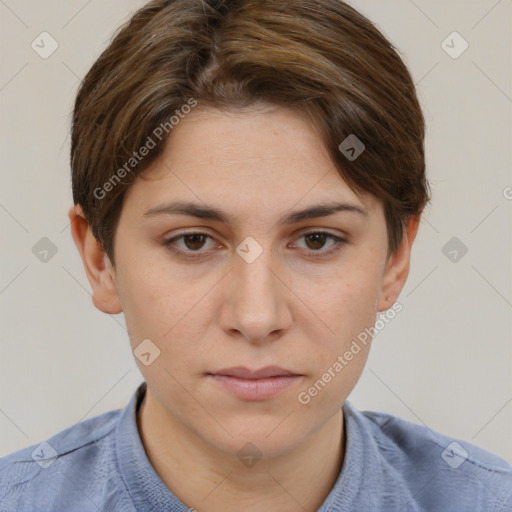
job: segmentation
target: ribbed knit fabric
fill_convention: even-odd
[[[347,439],[344,463],[337,481],[318,512],[512,512],[512,466],[500,458],[464,441],[452,439],[423,426],[380,412],[359,412],[347,401],[343,406]],[[183,504],[161,480],[147,458],[137,429],[136,412],[145,392],[146,384],[142,383],[125,409],[112,411],[78,423],[57,434],[44,443],[26,448],[0,459],[0,512],[6,512],[188,512],[192,504]]]

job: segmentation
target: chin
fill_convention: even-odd
[[[214,447],[232,457],[236,457],[243,464],[247,467],[251,467],[255,462],[273,459],[282,456],[291,450],[298,444],[298,440],[291,439],[289,435],[271,440],[264,433],[260,437],[254,436],[255,437],[236,436],[220,445],[216,444]]]
[[[215,439],[211,438],[211,430],[204,433],[210,437],[208,442],[229,455],[239,458],[245,454],[248,456],[255,455],[263,459],[270,459],[282,455],[296,447],[307,436],[307,432],[303,432],[292,418],[293,414],[283,421],[286,415],[272,416],[264,418],[247,418],[229,422],[223,422],[223,427],[230,433],[232,437],[219,427]]]

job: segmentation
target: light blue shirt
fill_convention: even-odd
[[[420,512],[512,512],[512,466],[504,460],[471,444],[444,436],[426,427],[381,412],[359,412],[348,401],[343,405],[347,443],[343,466],[334,486],[318,512]],[[115,410],[75,424],[40,444],[23,449],[0,459],[0,512],[99,512],[188,512],[195,504],[184,504],[173,494],[156,473],[145,453],[137,428],[136,413],[146,389],[142,382],[125,410]]]

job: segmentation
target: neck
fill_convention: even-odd
[[[344,440],[343,417],[341,409],[320,429],[312,434],[300,445],[283,455],[244,466],[237,457],[217,449],[170,415],[165,413],[148,389],[137,415],[138,428],[145,451],[156,472],[173,493],[192,510],[200,512],[227,512],[243,510],[254,512],[277,510],[284,512],[302,512],[306,510],[317,510],[325,500],[339,475],[344,457]]]

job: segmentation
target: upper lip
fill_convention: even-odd
[[[222,369],[218,371],[212,372],[212,374],[217,375],[230,376],[239,378],[254,379],[269,377],[301,375],[277,366],[269,366],[254,370],[244,367],[233,367]]]

